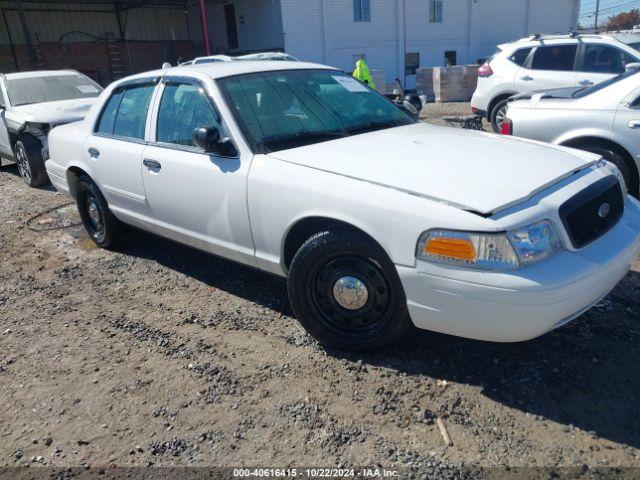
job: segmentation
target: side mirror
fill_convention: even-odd
[[[219,129],[214,127],[207,126],[196,128],[193,133],[193,138],[194,144],[203,150],[208,153],[216,154],[224,156],[236,156],[238,153],[232,141],[228,138],[221,138]]]
[[[629,73],[628,72],[640,70],[640,62],[632,62],[634,63],[630,63],[625,66],[625,72]]]

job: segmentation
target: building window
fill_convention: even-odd
[[[443,23],[443,0],[430,0],[429,13],[430,11],[430,23]]]
[[[416,75],[417,70],[420,66],[420,54],[417,52],[410,53],[405,53],[405,75]]]
[[[449,67],[452,66],[456,66],[457,64],[457,51],[446,51],[445,54],[445,66]]]
[[[356,22],[371,22],[371,11],[370,0],[353,0],[354,20]]]

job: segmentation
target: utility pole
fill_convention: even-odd
[[[599,12],[599,10],[600,0],[597,0],[596,3],[595,21],[595,25],[594,27],[597,32],[598,28]]]

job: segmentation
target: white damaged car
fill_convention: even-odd
[[[189,245],[288,278],[289,297],[295,314],[307,330],[324,344],[348,350],[376,350],[397,341],[411,326],[481,340],[511,342],[531,339],[569,322],[608,294],[627,273],[640,251],[640,203],[625,194],[619,170],[593,154],[514,138],[426,125],[417,121],[379,94],[337,69],[300,62],[231,62],[156,71],[129,77],[109,86],[83,121],[52,129],[46,168],[56,189],[75,198],[87,232],[99,246],[108,247],[117,240],[119,223],[131,224]]]
[[[0,163],[2,157],[16,161],[19,174],[29,186],[35,187],[44,185],[48,182],[43,159],[47,154],[47,135],[52,127],[82,119],[102,90],[100,86],[88,77],[74,70],[54,70],[11,73],[4,75],[0,74]]]

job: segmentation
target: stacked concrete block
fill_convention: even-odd
[[[417,92],[421,97],[425,97],[427,102],[432,102],[435,100],[434,85],[434,68],[419,68],[416,73],[416,88]]]
[[[474,65],[469,66],[435,67],[433,73],[433,87],[436,102],[461,102],[470,100],[476,88],[478,75],[478,66]]]

